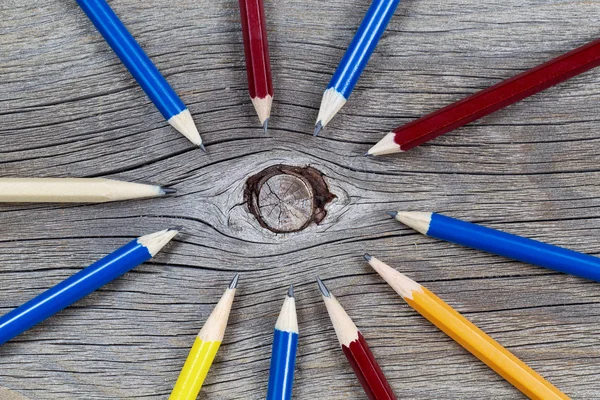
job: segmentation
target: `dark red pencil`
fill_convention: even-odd
[[[586,45],[493,86],[448,106],[393,130],[368,151],[367,155],[380,155],[406,151],[410,149],[501,109],[600,65],[600,38]]]
[[[380,367],[375,359],[366,342],[363,336],[343,308],[319,278],[317,278],[317,281],[337,336],[343,351],[346,356],[369,399],[374,400],[395,400],[396,398]]]
[[[263,0],[239,0],[245,54],[248,84],[249,91],[251,99],[263,127],[266,133],[272,104],[273,92],[266,26],[266,20],[264,10]]]

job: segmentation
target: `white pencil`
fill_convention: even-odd
[[[175,189],[161,187],[154,185],[126,182],[102,178],[0,178],[0,202],[18,202],[25,203],[38,202],[45,203],[49,202],[66,203],[96,203],[125,200],[157,197],[173,193]]]

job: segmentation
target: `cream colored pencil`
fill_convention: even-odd
[[[45,203],[49,202],[64,203],[98,203],[125,200],[157,197],[175,193],[174,189],[151,185],[100,178],[0,178],[0,202],[30,203],[35,202]]]

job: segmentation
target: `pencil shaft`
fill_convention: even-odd
[[[422,286],[421,291],[413,292],[411,298],[403,298],[408,304],[436,326],[517,388],[531,399],[547,400],[556,399],[568,399],[568,397],[519,359],[431,292]]]
[[[94,291],[152,257],[148,249],[139,243],[138,240],[134,240],[121,248],[75,274],[0,318],[0,345],[4,343]]]
[[[220,346],[221,341],[204,341],[200,338],[196,337],[194,344],[188,356],[169,399],[170,400],[195,400],[199,393],[203,384]]]
[[[270,368],[267,395],[267,400],[288,400],[292,398],[292,392],[297,348],[298,344],[298,333],[275,329]]]
[[[273,92],[266,26],[266,21],[263,2],[262,0],[239,0],[245,54],[249,93],[251,98],[264,98],[269,95],[273,97]]]
[[[510,258],[566,273],[593,280],[600,281],[600,258],[595,257],[567,249],[511,234],[441,215],[433,213],[427,235],[439,239]]]
[[[327,88],[333,88],[347,99],[350,95],[386,28],[401,0],[373,0],[350,44],[331,79]]]
[[[168,120],[184,112],[187,108],[178,96],[136,41],[105,0],[76,0],[79,5],[117,55],[164,117]]]
[[[392,131],[394,135],[394,141],[399,147],[399,151],[405,151],[417,146],[501,109],[600,65],[600,38],[590,43],[543,64],[455,103],[398,128]]]
[[[395,400],[396,398],[387,380],[363,336],[359,330],[357,339],[349,343],[348,346],[342,344],[342,349],[361,384],[367,396],[371,400]]]
[[[166,193],[158,186],[112,180],[101,178],[0,178],[0,202],[103,202],[162,196]]]

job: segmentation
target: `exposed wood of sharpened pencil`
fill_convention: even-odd
[[[273,90],[266,24],[266,19],[264,9],[263,0],[239,0],[242,30],[244,43],[249,94],[258,116],[261,124],[266,133],[273,99]]]
[[[499,110],[600,65],[600,38],[594,41],[538,66],[425,116],[395,129],[389,133],[367,152],[368,155],[382,155],[406,151],[410,149],[492,113]]]
[[[235,294],[239,277],[239,274],[236,274],[230,284],[206,321],[196,338],[170,396],[168,400],[195,400],[199,393],[219,348],[224,336]]]
[[[335,331],[343,351],[361,384],[368,398],[372,400],[391,400],[396,398],[384,374],[371,351],[365,339],[352,320],[337,300],[321,280],[317,276],[317,282]]]
[[[374,257],[367,254],[365,258],[376,272],[414,309],[509,382],[530,398],[542,400],[563,399],[570,399],[567,396],[476,326],[427,289]]]
[[[48,202],[71,203],[97,203],[164,196],[176,192],[174,189],[151,185],[100,178],[0,178],[0,202],[36,202],[43,203]]]

